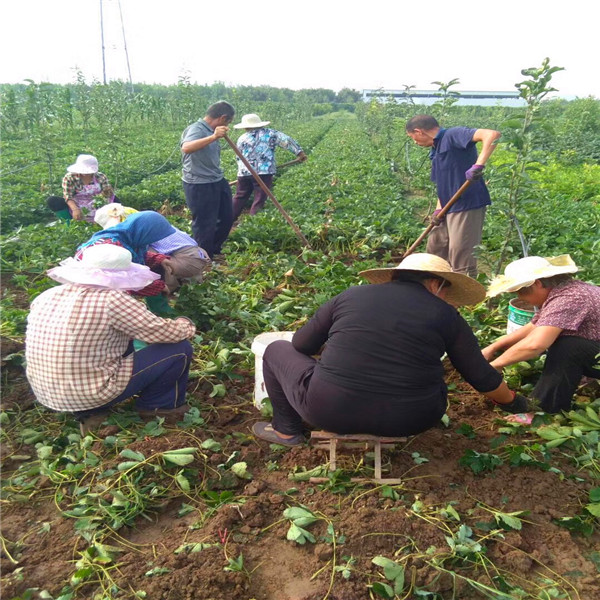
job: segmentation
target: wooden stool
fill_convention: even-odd
[[[330,471],[335,471],[337,467],[337,452],[338,444],[342,447],[353,447],[358,448],[362,447],[367,451],[372,444],[374,451],[374,478],[352,478],[352,481],[372,481],[377,483],[390,484],[397,484],[402,483],[402,479],[386,478],[382,478],[381,453],[382,447],[388,448],[392,448],[399,443],[406,442],[408,438],[404,437],[383,437],[367,434],[340,434],[324,431],[311,431],[311,443],[318,449],[329,450],[329,467]],[[310,482],[319,482],[328,481],[326,477],[311,477]]]

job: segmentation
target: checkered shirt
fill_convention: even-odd
[[[64,177],[62,183],[63,195],[66,201],[72,200],[77,193],[83,189],[84,185],[82,178],[79,174],[71,173],[67,173]],[[104,198],[112,198],[114,194],[113,188],[110,184],[106,175],[98,171],[95,176],[97,182],[101,187],[101,193]]]
[[[158,254],[170,255],[179,250],[185,247],[195,246],[198,247],[200,258],[207,259],[209,258],[203,249],[201,249],[193,238],[186,233],[176,228],[176,232],[168,236],[151,244],[151,246]]]
[[[155,316],[140,302],[124,292],[104,288],[67,284],[48,289],[33,301],[27,321],[26,344],[27,377],[37,399],[43,405],[58,411],[74,412],[96,408],[109,402],[121,394],[131,378],[133,367],[133,354],[123,357],[130,341],[135,338],[148,343],[174,343],[191,337],[195,331],[195,325],[186,318],[166,319]]]

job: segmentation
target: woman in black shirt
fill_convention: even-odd
[[[295,333],[292,342],[276,341],[267,346],[263,361],[265,385],[273,407],[273,423],[255,423],[253,430],[256,436],[276,444],[295,445],[304,441],[302,420],[314,426],[338,433],[361,433],[385,436],[414,435],[435,425],[446,412],[447,391],[441,359],[444,353],[469,384],[506,410],[520,412],[526,409],[525,400],[510,391],[500,375],[483,357],[474,334],[454,306],[476,304],[485,298],[485,288],[469,276],[452,272],[449,263],[436,256],[422,253],[410,255],[398,267],[365,271],[361,274],[376,285],[352,287],[322,305],[311,320]],[[312,358],[323,348],[319,359]]]

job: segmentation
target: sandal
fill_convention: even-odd
[[[302,444],[305,440],[304,434],[297,434],[290,438],[282,438],[273,428],[269,422],[255,422],[252,427],[252,432],[256,437],[271,443],[287,446],[296,446]]]

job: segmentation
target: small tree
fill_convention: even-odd
[[[540,68],[527,68],[520,72],[529,78],[514,85],[526,103],[525,111],[503,123],[503,127],[508,130],[505,136],[507,149],[514,155],[514,160],[498,166],[502,184],[505,189],[504,200],[498,203],[501,211],[507,216],[507,224],[502,247],[494,274],[499,273],[505,258],[505,254],[515,229],[519,236],[524,256],[528,255],[528,244],[519,226],[518,215],[523,211],[525,203],[536,197],[535,180],[529,175],[536,170],[539,162],[536,150],[536,139],[538,131],[551,127],[548,121],[540,112],[541,103],[547,94],[557,90],[549,85],[554,73],[563,70],[563,68],[550,66],[549,58],[545,58]]]

